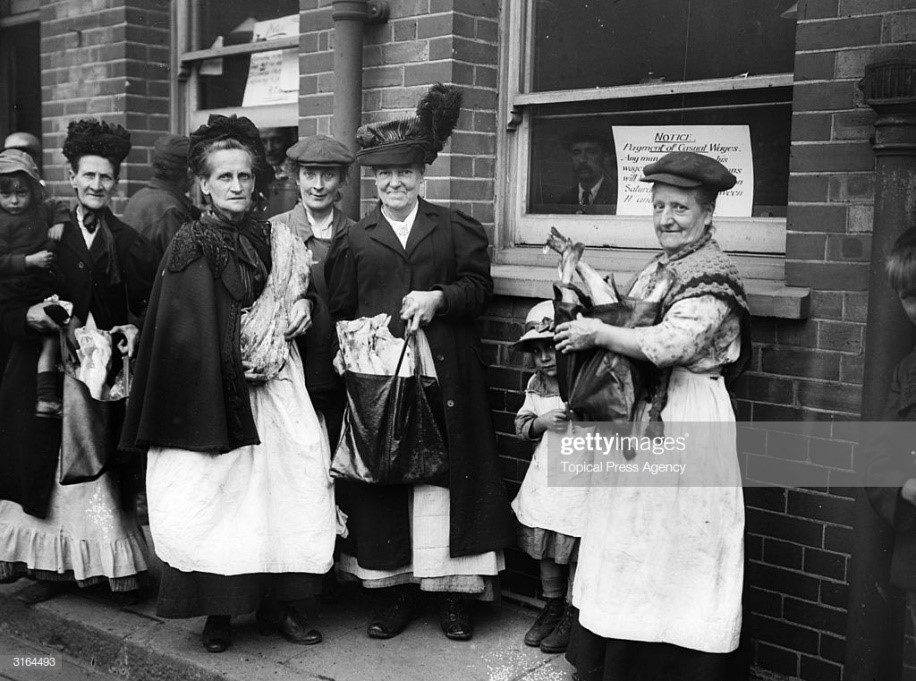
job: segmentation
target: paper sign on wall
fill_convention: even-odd
[[[242,103],[242,107],[273,104],[296,103],[298,96],[298,50],[293,48],[256,53],[252,54],[247,81]]]
[[[725,165],[737,178],[737,184],[729,191],[720,192],[716,205],[716,214],[720,216],[747,217],[752,215],[754,179],[753,162],[749,126],[744,125],[698,126],[612,126],[617,155],[618,187],[617,215],[651,215],[651,184],[639,181],[644,167],[672,151],[691,151],[712,157]]]

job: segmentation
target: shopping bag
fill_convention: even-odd
[[[129,363],[117,347],[124,335],[82,326],[74,331],[72,343],[65,334],[62,340],[62,357],[64,366],[62,430],[61,449],[59,461],[59,480],[61,485],[77,484],[94,480],[102,475],[113,460],[117,449],[117,428],[113,427],[112,403],[125,400],[129,391],[130,377]]]
[[[63,378],[63,410],[62,433],[59,473],[60,484],[65,485],[93,481],[105,472],[106,465],[115,452],[116,443],[113,439],[109,421],[109,403],[94,400],[87,385],[66,372]]]
[[[561,398],[567,403],[576,421],[626,422],[632,420],[637,403],[650,380],[651,367],[614,352],[599,347],[575,352],[557,354],[558,380]],[[580,296],[580,303],[576,304],[554,300],[556,325],[575,319],[580,312],[584,317],[592,317],[610,325],[630,328],[655,324],[661,311],[660,303],[621,297],[619,302],[593,306],[588,298]]]
[[[374,375],[345,370],[344,377],[347,399],[343,428],[332,462],[331,473],[333,477],[380,485],[427,484],[448,487],[448,448],[440,388],[436,378],[422,375],[415,337],[411,335],[404,343],[393,375]],[[401,376],[400,371],[407,348],[414,345],[414,368],[411,375]]]

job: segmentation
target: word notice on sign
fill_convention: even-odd
[[[752,213],[754,180],[752,152],[749,127],[740,125],[714,126],[612,126],[617,155],[618,189],[617,215],[644,216],[651,215],[651,183],[640,182],[643,167],[671,152],[682,151],[696,152],[713,158],[725,165],[737,179],[737,184],[731,190],[720,192],[716,205],[716,215],[734,217],[749,217]]]

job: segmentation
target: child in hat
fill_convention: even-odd
[[[55,200],[45,200],[37,167],[32,159],[26,152],[16,149],[7,149],[0,153],[0,303],[37,303],[55,294],[54,255],[58,238],[69,215],[66,205]],[[41,338],[42,348],[38,363],[36,416],[55,418],[61,416],[61,399],[58,387],[59,338],[50,333]],[[56,311],[59,317],[54,320],[60,323],[70,316],[62,307],[52,306],[45,311]]]
[[[525,401],[515,419],[516,433],[520,438],[538,443],[521,487],[512,505],[520,523],[518,541],[520,548],[540,564],[541,586],[546,604],[524,638],[524,643],[548,653],[558,653],[566,651],[573,619],[569,597],[572,586],[579,540],[583,523],[587,490],[573,487],[549,486],[547,476],[547,444],[544,434],[548,431],[565,432],[570,424],[567,411],[559,392],[554,341],[554,307],[552,301],[542,301],[533,307],[527,315],[524,333],[513,347],[531,354],[537,371],[527,383]]]

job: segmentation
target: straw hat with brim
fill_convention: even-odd
[[[732,188],[738,180],[723,164],[708,156],[692,152],[671,152],[643,169],[644,177],[639,179],[644,182],[660,183],[688,188],[706,186],[717,191],[724,191]]]
[[[553,301],[541,301],[529,311],[525,323],[525,332],[512,346],[516,351],[531,352],[531,342],[543,340],[552,341],[554,336],[554,306]]]

